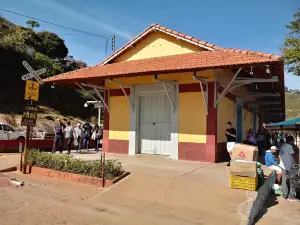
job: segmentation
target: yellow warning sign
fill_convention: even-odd
[[[39,95],[39,83],[35,81],[27,80],[26,81],[25,91],[25,95],[24,99],[27,100],[31,100],[38,101]]]

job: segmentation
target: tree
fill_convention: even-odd
[[[284,50],[284,58],[286,66],[287,66],[288,72],[292,72],[295,75],[299,76],[300,74],[300,7],[297,12],[294,15],[294,20],[292,21],[286,26],[289,30],[286,37],[283,50]]]
[[[17,51],[21,51],[26,52],[27,47],[35,48],[33,49],[39,48],[40,42],[36,34],[32,29],[19,26],[18,26],[13,29],[10,30],[3,38],[0,45],[4,46],[8,47],[8,46],[16,50]]]
[[[44,78],[59,74],[63,72],[64,72],[63,69],[62,65],[58,62],[56,62],[47,56],[42,54],[38,52],[36,52],[33,57],[32,61],[34,68],[39,69],[44,68],[48,69],[46,73],[41,75],[42,78]]]
[[[285,92],[289,92],[289,89],[286,85],[285,88]]]
[[[41,44],[38,50],[40,52],[49,57],[53,59],[62,59],[67,56],[68,52],[68,49],[65,44],[63,39],[62,39],[57,35],[53,33],[44,31],[46,32],[38,32],[37,35]]]
[[[40,27],[40,24],[37,22],[33,20],[30,20],[25,23],[30,27],[31,27],[31,29],[35,28],[36,27]]]

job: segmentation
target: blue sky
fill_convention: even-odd
[[[94,33],[108,35],[116,35],[116,47],[120,47],[152,23],[158,23],[167,27],[223,47],[227,47],[248,49],[270,53],[280,54],[280,47],[284,40],[286,31],[285,25],[292,20],[292,15],[300,5],[297,0],[253,0],[249,1],[237,0],[191,0],[187,1],[161,0],[144,1],[140,0],[116,0],[112,1],[88,0],[1,0],[1,8],[17,12],[67,26]],[[93,65],[105,59],[105,39],[87,35],[56,27],[42,22],[39,30],[45,30],[55,32],[64,39],[69,50],[69,54],[88,63],[89,65]],[[1,15],[17,24],[24,25],[28,19],[23,17],[0,11]],[[300,77],[295,77],[286,73],[286,86],[293,89],[299,89]]]

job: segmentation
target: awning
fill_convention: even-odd
[[[267,124],[266,126],[267,128],[276,129],[293,129],[300,128],[300,118],[297,118],[293,119],[280,122]]]
[[[282,64],[281,57],[269,54],[256,53],[252,51],[236,50],[226,49],[228,50],[203,51],[199,52],[160,57],[145,59],[128,61],[108,64],[102,66],[98,65],[69,72],[44,79],[44,83],[63,83],[74,82],[80,80],[106,79],[110,78],[134,76],[154,74],[195,71],[207,70],[211,69],[236,68],[247,66],[264,65]],[[276,65],[273,69],[278,69]]]

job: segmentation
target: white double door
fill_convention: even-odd
[[[171,110],[170,103],[166,95],[153,95],[149,96],[140,96],[139,99],[140,116],[140,121],[139,148],[141,153],[152,154],[170,155],[170,151],[171,133],[170,129],[171,127]]]

